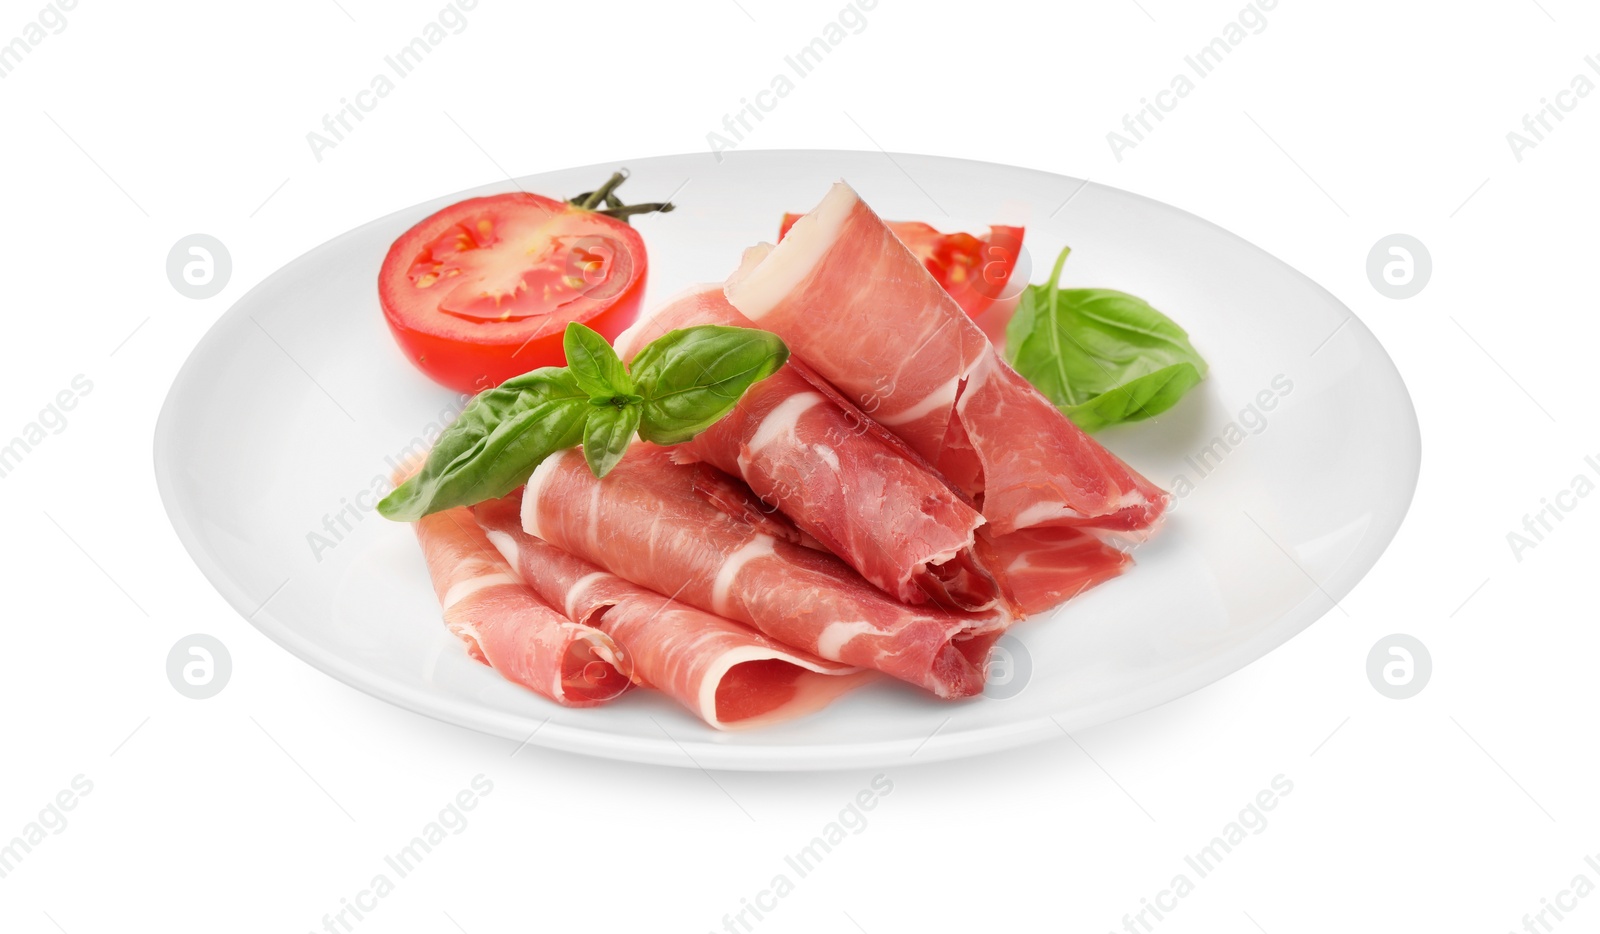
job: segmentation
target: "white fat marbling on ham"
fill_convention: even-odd
[[[513,569],[517,566],[519,560],[518,547],[517,543],[511,535],[500,531],[485,529],[486,537]]]
[[[758,322],[797,287],[823,258],[848,218],[856,200],[855,193],[840,182],[835,185],[817,208],[793,224],[778,248],[784,249],[788,261],[780,265],[764,264],[741,279],[736,286],[730,284],[729,299],[748,319]]]
[[[834,184],[816,210],[797,221],[778,245],[749,257],[725,286],[726,297],[736,309],[784,339],[793,357],[821,375],[847,398],[860,400],[873,417],[980,503],[993,533],[1003,535],[1042,521],[1126,532],[1153,527],[1167,504],[1165,494],[1082,432],[1030,384],[1001,361],[984,334],[914,255],[846,184]],[[1039,501],[1064,504],[1066,509],[1030,510]]]
[[[1059,520],[1082,518],[1082,514],[1059,501],[1055,502],[1041,500],[1029,506],[1017,514],[1016,524],[1020,527],[1051,524]]]
[[[839,621],[828,625],[818,637],[818,652],[826,656],[840,654],[851,640],[859,635],[876,632],[877,628],[870,623],[862,621]]]
[[[749,388],[730,414],[687,443],[672,448],[671,459],[678,464],[701,462],[744,481],[757,498],[778,509],[814,542],[841,558],[872,584],[905,603],[935,602],[960,610],[985,610],[1001,600],[1000,587],[975,554],[975,530],[986,522],[973,505],[911,451],[818,378],[793,364]],[[681,296],[652,315],[650,329],[637,334],[641,342],[669,330],[700,325],[752,325],[714,288]],[[746,262],[759,262],[763,250],[751,250]]]
[[[547,544],[675,601],[752,627],[773,641],[846,665],[873,668],[924,687],[942,697],[970,696],[982,690],[985,653],[1012,618],[1000,609],[965,614],[945,608],[909,606],[883,593],[834,557],[760,532],[744,518],[723,511],[695,485],[700,466],[675,464],[667,450],[642,443],[631,448],[605,480],[596,479],[581,459],[565,458],[541,479],[535,500],[525,499],[520,508],[524,528],[539,528]],[[869,627],[852,635],[833,626],[841,620],[861,621]],[[599,513],[606,536],[600,541],[589,534],[594,512]],[[727,684],[738,685],[751,673],[736,667]]]
[[[820,393],[804,392],[790,397],[779,404],[762,420],[747,444],[749,454],[757,454],[779,439],[796,437],[800,416],[814,407],[826,401]]]
[[[1031,615],[1049,610],[1089,588],[1119,575],[1131,562],[1126,554],[1100,540],[1099,530],[1074,528],[1069,526],[1038,526],[1002,536],[987,542],[994,563],[999,567],[1010,598],[1020,612]]]
[[[594,628],[577,625],[531,592],[468,510],[459,507],[422,517],[414,526],[447,630],[463,642],[470,657],[493,668],[507,679],[567,706],[591,706],[615,697],[632,684],[627,659],[609,636]]]
[[[916,403],[891,415],[885,414],[877,414],[876,421],[890,427],[907,424],[926,417],[936,412],[947,410],[955,404],[963,377],[958,375],[934,389]]]
[[[752,560],[774,554],[775,539],[763,534],[759,534],[726,558],[717,573],[712,592],[712,610],[720,615],[726,616],[730,614],[729,602],[734,582],[741,570]]]
[[[498,585],[519,583],[514,575],[502,572],[494,572],[454,583],[441,600],[441,609],[449,610],[467,597],[485,588]]]
[[[571,583],[565,598],[564,607],[569,617],[577,620],[585,617],[580,604],[588,598],[591,588],[605,581],[612,576],[596,569],[587,575]]]
[[[525,505],[522,515],[523,529],[530,535],[540,538],[540,531],[537,524],[537,512],[531,512],[526,508],[526,504],[536,502],[545,481],[567,458],[578,456],[572,449],[566,449],[547,456],[534,470],[524,487],[523,501]]]
[[[551,604],[564,606],[570,619],[588,621],[613,639],[627,657],[640,684],[660,690],[717,729],[742,729],[785,721],[811,713],[874,675],[780,644],[748,627],[629,582],[523,532],[517,495],[475,506],[473,514],[494,541],[510,541],[504,552],[518,555],[517,572],[535,594]]]

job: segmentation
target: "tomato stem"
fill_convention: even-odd
[[[620,170],[613,173],[609,179],[599,188],[587,194],[577,206],[589,210],[593,210],[606,200],[621,183],[627,179],[628,175],[627,170]]]
[[[605,216],[624,220],[628,217],[637,214],[657,212],[662,213],[667,213],[675,210],[675,205],[668,203],[644,203],[632,205],[626,205],[604,209],[594,212]]]
[[[674,206],[671,202],[627,205],[615,193],[615,189],[630,176],[626,168],[614,173],[603,185],[593,191],[580,193],[567,202],[582,209],[627,222],[629,217],[638,214],[659,212],[664,213],[674,210]]]

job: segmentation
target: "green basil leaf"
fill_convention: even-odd
[[[1137,420],[1168,410],[1187,392],[1202,381],[1203,375],[1192,363],[1179,363],[1133,380],[1065,410],[1069,418],[1085,431],[1094,431],[1110,425]]]
[[[788,350],[780,339],[764,330],[704,325],[668,333],[644,348],[635,359],[633,377],[601,336],[576,323],[565,332],[568,367],[549,367],[523,374],[477,396],[437,441],[420,471],[377,504],[380,514],[397,521],[415,521],[433,512],[504,496],[523,483],[546,456],[581,443],[593,474],[603,477],[616,466],[636,434],[659,444],[681,444],[727,414],[752,384],[771,375],[787,361]]]
[[[1087,432],[1114,424],[1141,420],[1165,412],[1206,376],[1207,366],[1181,327],[1140,298],[1111,289],[1061,289],[1057,283],[1068,251],[1063,251],[1046,285],[1028,285],[1006,330],[1006,357],[1013,367]]]
[[[751,385],[773,374],[788,360],[788,349],[781,339],[765,330],[717,325],[704,325],[669,332],[649,344],[634,357],[631,370],[636,390],[643,398],[639,436],[660,446],[686,442],[728,414]]]
[[[596,407],[590,414],[584,427],[583,446],[585,458],[593,474],[603,479],[622,457],[637,432],[641,417],[641,406],[637,404]]]
[[[395,521],[415,521],[426,515],[456,506],[471,505],[507,494],[525,482],[535,467],[551,453],[577,445],[583,438],[585,422],[597,410],[570,370],[550,366],[515,378],[474,398],[434,445],[422,469],[378,503],[379,513]]]
[[[601,334],[575,321],[567,325],[563,339],[564,351],[569,369],[580,387],[593,398],[598,400],[634,394],[634,385],[624,365],[613,348]]]

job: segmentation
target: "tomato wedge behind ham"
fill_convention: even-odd
[[[982,331],[915,259],[891,228],[842,181],[770,251],[750,254],[724,287],[727,300],[755,325],[780,335],[791,352],[978,499],[990,534],[1000,535],[1035,526],[1078,526],[1127,542],[1151,535],[1166,507],[1168,496],[1077,427],[1031,384],[1005,364]]]
[[[923,222],[887,222],[887,226],[913,253],[929,272],[970,317],[976,318],[1007,293],[1007,287],[1021,254],[1025,227],[995,225],[982,237],[962,232],[946,234]],[[783,238],[801,214],[786,213],[780,226],[779,239]]]

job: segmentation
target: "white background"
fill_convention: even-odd
[[[1172,203],[1220,223],[1299,268],[1351,305],[1394,355],[1418,406],[1426,452],[1416,503],[1394,546],[1342,607],[1263,661],[1182,701],[1078,736],[972,761],[883,769],[894,789],[853,836],[757,927],[765,932],[968,930],[1018,924],[1076,931],[1114,931],[1280,773],[1294,784],[1268,822],[1154,928],[1158,931],[1513,930],[1582,874],[1599,883],[1600,809],[1595,792],[1595,533],[1600,497],[1589,497],[1519,562],[1505,537],[1600,457],[1594,417],[1596,159],[1600,95],[1582,101],[1544,142],[1515,159],[1505,135],[1600,56],[1600,14],[1575,0],[1456,4],[1285,0],[1145,141],[1116,160],[1105,137],[1239,13],[1238,0],[973,5],[882,0],[840,46],[741,146],[884,149],[1015,163],[1093,179]],[[502,176],[707,147],[707,135],[839,13],[839,0],[581,4],[486,1],[342,143],[315,160],[305,137],[439,12],[440,0],[132,4],[85,0],[0,83],[5,321],[0,436],[9,439],[79,373],[95,385],[67,421],[3,480],[7,643],[0,655],[0,838],[9,839],[80,773],[94,783],[69,820],[0,881],[0,930],[312,931],[480,772],[495,783],[470,820],[355,929],[365,932],[720,929],[878,770],[789,776],[642,767],[515,747],[399,710],[347,688],[287,655],[232,612],[192,565],[165,521],[150,473],[150,434],[168,382],[201,334],[247,288],[301,252],[364,220]],[[170,645],[191,632],[213,633],[233,651],[233,681],[210,701],[179,697],[163,672]],[[194,231],[220,237],[235,258],[231,284],[204,302],[179,297],[164,275],[168,247]],[[1433,681],[1413,700],[1384,699],[1365,678],[1367,650],[1391,632],[1413,633],[1432,649]],[[1433,281],[1412,300],[1382,298],[1364,272],[1369,247],[1395,231],[1416,235],[1433,253]],[[0,42],[20,34],[40,3],[0,2]],[[1600,927],[1600,897],[1588,898],[1553,930]]]

